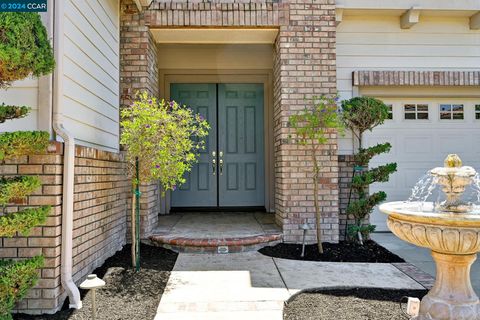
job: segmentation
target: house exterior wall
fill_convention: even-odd
[[[149,28],[194,26],[199,27],[260,27],[280,27],[273,54],[274,98],[275,208],[277,223],[283,227],[285,242],[300,242],[303,232],[300,227],[305,221],[313,226],[306,239],[310,242],[315,242],[315,217],[313,209],[313,189],[311,183],[311,172],[305,170],[309,163],[309,158],[305,150],[289,141],[288,117],[294,112],[304,108],[304,98],[310,98],[315,95],[334,94],[336,89],[335,56],[335,4],[333,0],[319,2],[310,0],[278,1],[206,1],[199,3],[195,1],[159,0],[153,2],[144,14],[145,23]],[[323,213],[322,226],[324,240],[334,242],[339,241],[338,220],[338,161],[336,151],[336,133],[331,131],[329,143],[322,148],[322,159],[324,163],[319,194]]]
[[[77,146],[75,162],[73,254],[73,278],[77,285],[90,273],[123,246],[126,242],[126,223],[127,197],[130,185],[125,173],[125,165],[122,154],[103,151],[92,148]],[[38,175],[43,183],[42,188],[28,198],[25,203],[8,206],[7,211],[16,211],[25,206],[52,205],[52,210],[45,225],[34,228],[28,237],[0,238],[0,258],[26,258],[41,254],[45,257],[45,266],[41,270],[41,276],[39,282],[18,305],[16,311],[36,314],[56,312],[61,307],[66,296],[61,284],[60,274],[61,262],[61,245],[63,149],[63,143],[54,142],[49,153],[43,155],[25,156],[0,166],[0,173],[6,176],[19,174]]]
[[[111,151],[119,151],[119,9],[119,3],[115,0],[101,0],[81,1],[67,0],[65,4],[65,14],[63,23],[64,39],[64,53],[63,64],[64,76],[63,81],[64,120],[65,126],[75,137],[76,143]]]
[[[469,29],[469,17],[453,16],[433,16],[421,14],[419,23],[409,29],[401,29],[398,16],[387,15],[383,16],[373,15],[346,15],[337,28],[337,88],[341,99],[348,99],[355,95],[352,78],[352,72],[361,70],[429,71],[433,70],[450,71],[469,71],[480,70],[480,31]],[[353,150],[351,135],[347,134],[339,139],[339,154],[351,154]],[[432,89],[425,87],[424,91]],[[450,91],[451,96],[456,94]],[[408,95],[408,90],[403,93]]]

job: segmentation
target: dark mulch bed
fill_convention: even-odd
[[[93,272],[99,277],[104,279],[106,283],[105,287],[96,292],[97,320],[150,320],[154,318],[160,300],[178,255],[174,252],[163,248],[150,246],[142,244],[140,249],[141,253],[141,269],[137,274],[131,267],[130,245],[126,246]],[[68,301],[66,301],[63,310],[53,315],[33,316],[20,314],[13,317],[17,320],[28,320],[32,319],[39,320],[83,320],[91,319],[91,294],[81,290],[83,304],[83,308],[75,311],[67,309]],[[106,272],[110,268],[110,272]]]
[[[355,289],[345,289],[321,290],[314,292],[309,292],[301,293],[291,298],[284,308],[284,320],[306,320],[310,319],[321,320],[353,320],[405,320],[410,319],[400,309],[400,302],[405,296],[422,298],[427,292],[426,290],[394,290],[371,288],[357,288]],[[403,309],[405,312],[405,304],[403,304]]]
[[[363,246],[357,243],[344,241],[337,244],[327,243],[323,243],[324,253],[319,255],[317,244],[307,245],[305,249],[305,256],[301,258],[302,245],[281,243],[274,246],[265,247],[259,250],[260,253],[272,257],[297,260],[314,261],[343,262],[357,262],[398,263],[405,262],[404,260],[373,241],[370,240],[365,242]]]

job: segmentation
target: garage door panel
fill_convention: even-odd
[[[411,193],[411,189],[424,174],[433,167],[441,166],[446,155],[450,153],[458,153],[465,165],[469,165],[480,171],[480,119],[476,121],[474,111],[474,104],[480,104],[480,100],[470,99],[425,98],[418,101],[407,97],[389,100],[384,102],[394,105],[394,119],[387,122],[364,135],[364,144],[370,146],[378,143],[389,142],[393,145],[390,153],[379,156],[372,159],[370,166],[375,167],[391,162],[396,162],[398,166],[398,172],[392,175],[389,182],[371,185],[370,192],[376,192],[382,190],[388,194],[388,201],[407,200]],[[429,103],[429,120],[404,120],[403,107],[404,103]],[[464,120],[440,120],[439,104],[465,104]],[[378,225],[377,230],[381,231],[388,230],[386,226],[386,216],[376,209],[371,218],[371,223]]]

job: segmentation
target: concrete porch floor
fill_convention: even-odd
[[[234,252],[256,250],[262,245],[272,244],[281,240],[282,233],[280,228],[275,223],[274,214],[261,212],[194,212],[190,213],[177,213],[169,215],[160,216],[158,226],[154,231],[150,239],[154,243],[171,249],[176,251],[187,252],[203,252],[216,253],[225,252],[227,246],[229,252]]]

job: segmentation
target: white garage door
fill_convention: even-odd
[[[390,154],[375,157],[370,166],[375,167],[390,162],[397,162],[398,170],[387,183],[375,184],[371,187],[371,192],[382,190],[386,192],[388,196],[387,201],[406,200],[410,195],[411,189],[422,175],[432,168],[443,165],[443,161],[447,154],[456,152],[462,159],[464,164],[472,166],[480,171],[480,99],[397,99],[381,99],[388,105],[392,106],[392,119],[387,121],[381,126],[364,135],[364,146],[371,146],[378,143],[389,142],[393,145]],[[376,210],[371,217],[371,223],[377,225],[377,231],[387,231],[385,215]]]

